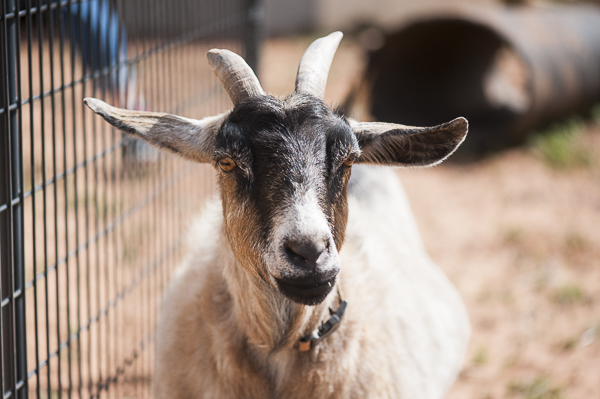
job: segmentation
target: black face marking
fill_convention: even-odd
[[[268,249],[277,218],[290,211],[295,200],[310,191],[312,196],[316,195],[320,209],[325,217],[337,248],[342,246],[347,215],[346,188],[351,168],[343,163],[347,158],[360,152],[357,140],[346,120],[326,106],[322,101],[310,96],[294,94],[283,100],[268,96],[250,98],[237,105],[224,123],[216,138],[213,158],[216,164],[220,159],[232,158],[238,167],[228,172],[220,172],[224,210],[226,215],[235,207],[244,204],[244,212],[237,217],[256,218],[239,223],[255,230],[251,242],[243,243],[255,249]],[[262,268],[260,260],[255,258],[256,268]]]

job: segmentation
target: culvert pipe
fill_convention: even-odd
[[[465,144],[476,150],[493,149],[521,141],[527,132],[573,114],[586,112],[600,100],[600,8],[593,6],[556,6],[544,8],[521,7],[507,8],[458,8],[414,18],[388,33],[382,47],[371,54],[362,88],[352,97],[366,99],[366,108],[376,120],[421,126],[437,124],[463,115],[470,120],[470,136]]]

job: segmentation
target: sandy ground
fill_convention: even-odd
[[[464,369],[448,397],[454,399],[527,398],[531,399],[600,398],[600,231],[595,227],[600,225],[600,126],[589,123],[580,140],[592,160],[579,167],[552,167],[533,148],[525,147],[499,153],[475,163],[461,164],[449,162],[428,170],[399,170],[429,254],[457,286],[467,305],[474,331]],[[169,256],[165,266],[155,270],[151,264],[185,227],[190,213],[196,213],[206,192],[212,192],[212,180],[199,171],[174,179],[188,164],[166,155],[151,174],[115,173],[123,168],[121,152],[111,152],[106,159],[69,176],[56,187],[49,185],[46,202],[42,190],[26,201],[26,247],[27,281],[75,249],[76,244],[92,240],[88,252],[84,249],[41,282],[27,291],[27,304],[38,304],[40,326],[33,326],[33,306],[28,309],[29,370],[77,333],[81,342],[58,350],[48,366],[42,366],[38,384],[44,388],[38,398],[54,396],[61,364],[63,389],[71,382],[74,392],[81,376],[84,396],[88,397],[107,376],[119,379],[104,396],[147,397],[153,359],[153,346],[139,347],[151,330],[158,310],[160,292],[182,255],[181,250]],[[24,132],[34,128],[34,136],[24,137],[25,159],[41,160],[45,150],[47,163],[26,164],[27,188],[35,186],[56,173],[52,169],[52,151],[56,146],[58,159],[69,153],[66,166],[59,164],[57,174],[94,155],[92,143],[99,149],[119,138],[106,135],[107,127],[88,110],[85,122],[81,120],[83,89],[76,87],[76,134],[61,139],[62,126],[72,131],[69,101],[65,121],[41,117],[40,102],[24,110]],[[180,97],[219,87],[203,60],[207,45],[191,46],[149,59],[139,65],[140,86],[148,106],[169,112]],[[292,91],[298,60],[315,35],[266,41],[259,73],[264,90],[281,96]],[[353,85],[358,84],[364,65],[364,51],[351,38],[344,39],[332,65],[325,100],[334,106],[341,103]],[[182,114],[197,118],[218,112],[229,104],[228,100],[205,103],[195,98]],[[94,242],[94,234],[111,226],[111,221],[129,209],[135,209],[121,227]],[[154,71],[170,70],[166,94],[154,88]],[[83,362],[83,370],[73,370],[73,383],[65,373],[70,358],[74,369]],[[64,244],[56,245],[52,238],[44,248],[45,229],[48,237],[68,237]],[[100,320],[78,332],[92,317]],[[160,182],[166,180],[176,185],[166,190]],[[199,76],[192,85],[181,77]],[[56,141],[50,137],[55,123],[58,134]],[[58,332],[46,341],[46,329]],[[71,302],[71,316],[65,317],[66,306]],[[51,100],[45,99],[45,107],[50,110]],[[45,200],[49,217],[43,216]],[[89,83],[84,95],[91,95]],[[86,136],[89,146],[82,150]],[[36,360],[33,348],[41,353]],[[40,130],[46,126],[45,140]],[[80,310],[75,301],[81,297]],[[118,305],[109,305],[117,297]],[[49,318],[43,317],[49,306]],[[72,93],[65,92],[68,102]]]
[[[448,162],[434,168],[399,171],[429,253],[458,288],[468,308],[473,331],[464,369],[448,395],[452,399],[526,398],[531,399],[600,398],[600,230],[600,162],[596,161],[600,152],[600,125],[586,123],[581,141],[592,160],[583,166],[565,167],[552,166],[531,146],[504,151],[477,162],[462,164]],[[314,36],[272,40],[266,43],[260,75],[265,90],[280,95],[292,91],[297,62]],[[364,63],[363,50],[350,38],[345,38],[332,65],[325,101],[338,105],[360,76]]]
[[[536,380],[545,382],[548,391],[555,387],[561,390],[564,396],[520,395],[527,398],[600,398],[600,347],[597,336],[600,332],[600,266],[597,261],[600,236],[595,226],[600,222],[600,191],[594,183],[598,178],[598,170],[559,172],[552,170],[528,151],[520,149],[504,153],[476,164],[457,166],[449,164],[421,171],[401,171],[402,177],[429,253],[455,283],[467,305],[473,329],[472,340],[464,369],[449,398],[503,398],[519,384],[529,391]],[[600,136],[600,130],[596,130],[589,135]]]

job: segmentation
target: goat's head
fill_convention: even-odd
[[[85,99],[86,104],[110,123],[129,134],[194,161],[213,164],[218,171],[224,214],[224,229],[236,258],[250,272],[295,302],[310,305],[320,303],[333,288],[340,266],[338,252],[343,245],[348,211],[346,190],[353,162],[402,166],[426,166],[438,163],[450,155],[465,138],[468,123],[463,117],[432,128],[420,128],[384,123],[359,122],[346,118],[323,103],[326,80],[333,56],[342,37],[339,31],[313,42],[302,58],[297,75],[295,92],[282,100],[265,95],[254,73],[241,57],[227,50],[211,50],[208,54],[209,63],[235,105],[232,111],[198,121],[163,113],[132,111],[115,108],[97,99]]]

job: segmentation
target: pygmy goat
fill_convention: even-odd
[[[393,170],[355,165],[428,166],[442,162],[464,140],[469,126],[464,118],[427,128],[351,120],[323,103],[327,75],[342,34],[338,31],[312,43],[300,61],[294,93],[281,100],[264,93],[255,74],[240,56],[227,50],[209,50],[208,61],[234,104],[233,110],[220,115],[195,120],[169,114],[118,109],[96,99],[86,98],[85,103],[108,122],[128,134],[193,161],[215,165],[221,195],[210,203],[190,234],[191,255],[175,274],[165,297],[158,326],[154,390],[156,398],[392,398],[423,399],[443,397],[460,370],[470,330],[464,306],[453,286],[425,253],[404,194]]]

